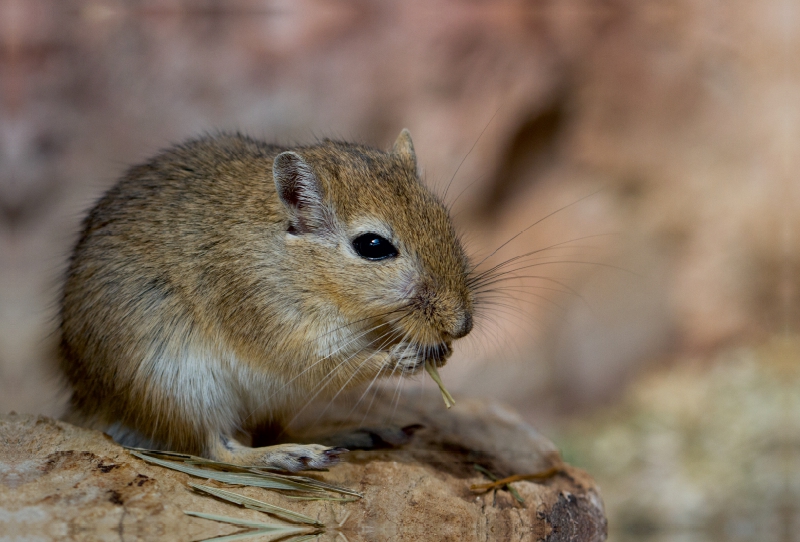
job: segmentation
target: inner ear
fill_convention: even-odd
[[[323,226],[325,222],[325,211],[322,192],[320,183],[309,164],[297,153],[291,151],[287,151],[278,155],[273,161],[273,177],[278,197],[290,214],[290,232],[299,234],[312,232]]]

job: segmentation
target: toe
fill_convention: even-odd
[[[349,452],[350,451],[346,448],[340,447],[333,447],[335,448],[330,448],[326,450],[325,450],[324,454],[327,456],[334,456],[338,457],[338,455]]]
[[[340,455],[349,451],[344,448],[337,447],[335,448],[327,448],[320,454],[313,456],[307,464],[309,468],[319,469],[323,469],[331,467],[337,464],[341,461]]]
[[[340,455],[349,451],[345,448],[337,447],[332,448],[320,445],[307,445],[286,453],[281,462],[281,468],[293,472],[305,470],[311,470],[326,469],[335,465],[341,461]]]

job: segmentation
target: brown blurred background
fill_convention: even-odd
[[[615,537],[699,536],[720,539],[798,540],[800,481],[800,435],[796,335],[800,326],[800,154],[800,8],[794,0],[604,0],[495,1],[363,0],[166,0],[138,1],[0,0],[0,409],[58,415],[64,397],[51,370],[58,283],[83,213],[126,167],[169,144],[206,131],[228,129],[287,144],[334,136],[388,148],[402,127],[410,128],[427,183],[447,201],[476,261],[490,255],[487,265],[542,248],[500,295],[442,373],[454,394],[500,397],[553,436],[571,460],[589,468],[602,484]],[[711,443],[699,447],[686,435],[698,433]],[[493,250],[541,219],[497,253]]]

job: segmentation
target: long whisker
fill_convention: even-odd
[[[558,213],[580,202],[601,192],[605,188],[601,188],[566,205],[560,208],[555,210],[534,222],[522,230],[495,249],[495,250],[475,265],[471,270],[475,269],[499,251],[524,233],[545,220]]]
[[[494,311],[498,313],[503,314],[510,317],[515,318],[512,322],[512,324],[517,325],[520,329],[524,329],[517,320],[520,314],[532,321],[536,321],[534,315],[527,312],[516,306],[505,303],[496,303]]]
[[[537,262],[537,265],[571,263],[582,263],[602,266],[607,264],[585,260],[575,261],[560,259],[563,256],[553,255],[530,257],[515,263],[520,264],[531,264],[531,262]],[[470,287],[475,288],[479,287],[485,282],[501,276],[508,275],[535,265],[521,265],[511,269],[496,270],[491,274],[486,274],[471,283]]]
[[[368,316],[343,325],[326,332],[319,336],[321,338],[341,330],[363,322],[369,320],[373,320],[399,312],[406,310],[411,306],[407,304],[398,308],[387,311],[386,312]]]
[[[492,317],[497,310],[493,310],[491,314],[478,308],[474,313],[475,322],[482,322],[481,326],[485,326],[487,330],[487,333],[483,334],[484,339],[494,344],[495,349],[500,349],[502,345],[499,338],[501,335],[502,328]],[[488,333],[490,325],[493,329],[493,332]]]
[[[507,291],[525,294],[531,294],[532,291],[540,291],[538,290],[550,291],[562,294],[570,294],[572,293],[562,289],[548,287],[537,285],[519,284],[521,285],[509,286],[502,286],[491,288],[487,288],[476,291],[476,301],[480,301],[481,294],[487,293]]]
[[[564,288],[567,291],[564,293],[569,293],[583,300],[583,296],[578,292],[564,283],[550,277],[538,275],[526,275],[502,276],[503,275],[494,278],[494,280],[486,282],[473,290],[477,295],[482,291],[482,289],[492,285],[511,280],[534,279],[554,283]]]
[[[397,383],[390,403],[392,407],[390,416],[387,423],[391,423],[391,421],[394,417],[399,404],[402,388],[406,380],[403,376],[404,369],[402,369],[400,377],[397,378]],[[425,344],[424,348],[423,359],[428,359],[430,352],[430,346]],[[394,372],[395,368],[393,368],[391,376],[394,376]],[[406,350],[410,347],[410,343]],[[417,342],[414,339],[412,342]]]
[[[449,205],[448,203],[448,208],[452,210],[455,208],[455,203],[459,200],[461,196],[465,193],[474,185],[484,179],[487,176],[485,175],[481,175],[467,185],[456,197]],[[461,213],[457,213],[454,217],[458,217]]]
[[[487,277],[486,280],[490,282],[495,278],[500,277],[526,269],[547,265],[566,264],[592,265],[594,266],[608,268],[627,273],[641,278],[641,275],[631,270],[611,264],[579,260],[557,260],[555,261],[539,262],[532,264],[521,266],[508,270],[506,270],[493,276]],[[479,283],[476,287],[484,286],[487,283]]]
[[[351,336],[345,341],[339,345],[333,351],[312,363],[302,371],[286,382],[279,388],[270,394],[269,398],[273,397],[278,393],[284,390],[292,383],[306,373],[311,370],[320,363],[330,358],[338,353],[347,346],[355,342],[381,327],[388,325],[390,326],[394,325],[410,314],[406,312],[403,316],[387,323],[382,323],[361,332],[360,334]],[[247,420],[261,407],[253,408],[244,421]],[[328,373],[327,377],[342,364],[340,363]],[[352,355],[342,362],[343,363],[348,362]],[[368,343],[369,346],[381,337]],[[353,356],[358,355],[356,351]]]
[[[379,375],[381,374],[376,374],[376,375],[369,384],[364,393],[360,396],[355,405],[348,415],[348,417],[352,414],[376,382]],[[359,425],[363,425],[366,418],[378,393],[378,389],[376,388],[371,400]],[[399,344],[403,344],[408,338],[410,334],[410,331],[406,331],[402,338],[400,339]],[[392,368],[389,378],[393,377],[395,372],[399,366],[399,364],[395,364]],[[406,343],[406,352],[408,348],[408,343]]]
[[[392,406],[391,413],[388,420],[387,419],[387,424],[391,424],[392,420],[393,420],[400,402],[400,398],[402,394],[402,389],[407,379],[403,378],[397,378],[397,385],[396,385],[391,404]]]
[[[461,167],[467,158],[471,153],[483,135],[497,115],[502,107],[502,106],[497,109],[493,115],[487,123],[475,141],[470,149],[461,161],[452,176],[445,189],[445,191],[442,197],[442,200],[446,200],[447,194],[452,183]]]
[[[509,264],[530,264],[534,262],[555,264],[560,263],[580,263],[604,266],[609,266],[610,264],[588,260],[565,260],[561,255],[551,254],[553,255],[529,256],[531,255],[514,262],[509,262]],[[520,265],[511,269],[503,269],[504,266],[498,265],[489,272],[483,273],[479,276],[474,276],[469,283],[469,287],[475,287],[481,284],[485,280],[490,280],[490,279],[527,268],[526,266]],[[631,272],[629,269],[625,271]],[[625,270],[621,267],[620,270]]]
[[[497,298],[497,300],[489,301],[488,305],[493,308],[500,307],[506,308],[519,316],[521,315],[532,320],[535,319],[534,315],[528,311],[517,305],[503,301],[500,301],[501,298]],[[555,314],[557,318],[563,322],[567,321],[563,315],[565,311],[561,310],[562,311],[549,311],[550,314]],[[533,306],[543,310],[550,308],[538,303],[531,303]]]
[[[387,338],[379,347],[366,358],[361,363],[329,401],[327,406],[321,411],[317,418],[317,422],[320,419],[341,393],[367,363],[387,345],[394,339],[393,334],[397,334],[397,330],[394,330],[381,336],[379,339]],[[344,361],[338,364],[331,370],[317,387],[319,388],[310,399],[307,400],[305,404],[295,415],[289,422],[290,425],[313,401],[325,388],[327,384],[327,379],[346,362],[353,358],[360,352],[355,353]],[[407,314],[398,320],[398,322],[409,315]],[[375,341],[370,341],[371,345]]]
[[[379,372],[370,382],[365,390],[356,402],[356,404],[347,416],[351,415],[365,397],[372,387],[377,381],[378,377],[381,376]],[[398,342],[398,344],[404,344],[408,337],[410,333],[409,331],[405,331],[402,337]],[[394,373],[398,366],[396,363],[392,368],[389,377],[393,377]],[[367,414],[371,406],[373,400],[374,402],[375,394],[372,400],[367,408]],[[366,412],[365,415],[366,418]]]
[[[509,300],[519,302],[519,298],[510,294],[510,293],[507,294],[499,290],[496,290],[496,295],[484,295],[482,301],[485,301],[487,305],[492,305],[496,299]],[[561,315],[562,314],[566,313],[566,309],[554,301],[546,297],[528,292],[520,292],[532,296],[540,300],[548,303],[559,310]],[[537,307],[545,309],[546,308],[552,308],[542,304],[536,303],[531,300],[529,303]],[[518,290],[512,289],[508,291],[515,292]]]
[[[597,234],[575,238],[570,240],[557,243],[510,258],[486,270],[474,275],[471,275],[468,280],[468,284],[472,284],[475,279],[486,275],[494,271],[526,257],[549,250],[560,248],[564,249],[579,248],[569,244],[572,243],[592,238],[616,235],[612,233],[607,233],[605,234]],[[480,265],[480,263],[473,268],[473,272]]]
[[[480,334],[482,338],[493,345],[487,346],[488,351],[496,351],[510,346],[519,353],[519,350],[507,341],[501,341],[503,327],[493,318],[498,314],[506,314],[505,311],[494,308],[489,314],[481,310],[475,311],[475,316],[476,322],[481,322],[481,327],[486,328],[486,333]],[[539,318],[534,318],[529,321],[530,325],[539,333],[543,332],[544,327]],[[530,329],[523,329],[518,322],[512,321],[512,324],[525,333],[529,333]],[[491,333],[490,328],[493,330]]]
[[[398,384],[395,388],[395,391],[392,400],[392,413],[389,419],[393,419],[397,408],[399,403],[401,389],[404,382],[405,382],[406,378],[402,378],[402,373],[400,378],[398,378]],[[424,345],[423,360],[427,360],[431,354],[431,345]],[[416,343],[417,341],[415,339],[410,342]]]

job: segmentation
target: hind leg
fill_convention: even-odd
[[[331,446],[341,447],[353,450],[371,450],[402,447],[412,441],[415,433],[425,427],[420,424],[413,424],[402,427],[395,426],[379,427],[365,427],[321,437],[313,440]]]

